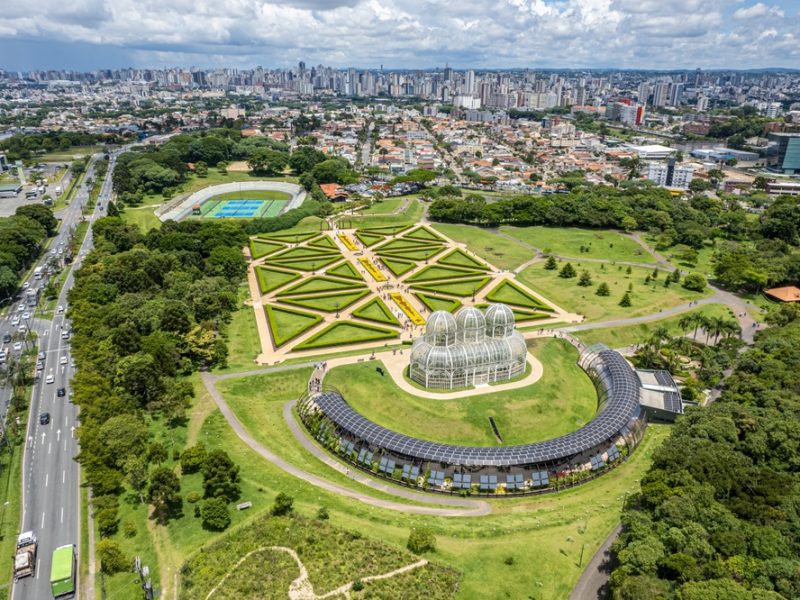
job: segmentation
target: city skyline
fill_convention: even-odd
[[[800,11],[792,0],[765,3],[685,0],[670,3],[626,0],[568,0],[556,3],[539,0],[508,0],[498,3],[470,3],[380,0],[303,0],[263,3],[247,0],[222,8],[201,2],[131,3],[90,0],[64,5],[46,0],[31,5],[12,0],[0,17],[0,67],[12,70],[56,69],[87,70],[127,67],[154,68],[174,66],[208,68],[286,67],[301,61],[341,68],[434,68],[448,63],[453,69],[554,68],[672,70],[677,69],[766,69],[795,68],[800,62]]]

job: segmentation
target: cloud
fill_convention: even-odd
[[[21,65],[2,64],[23,59],[4,49],[3,39],[37,41],[41,44],[93,44],[99,47],[93,68],[103,66],[103,47],[126,52],[135,66],[197,65],[286,66],[300,60],[339,67],[355,66],[428,67],[449,63],[457,67],[633,67],[640,68],[796,66],[797,51],[786,52],[800,27],[800,16],[785,17],[780,8],[759,3],[736,10],[730,0],[373,0],[115,0],[6,0],[0,18],[0,67],[25,68]],[[59,61],[59,53],[53,52],[54,63]]]

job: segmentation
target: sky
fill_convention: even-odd
[[[449,66],[456,68],[586,68],[689,69],[789,67],[800,68],[800,0],[778,0],[766,3],[747,0],[210,0],[3,0],[0,12],[0,68],[13,70],[54,69],[88,70],[125,67],[288,67],[303,59],[309,65],[368,68],[425,68]]]

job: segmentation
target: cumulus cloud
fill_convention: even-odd
[[[635,67],[639,68],[797,66],[800,49],[790,47],[800,26],[798,15],[786,17],[779,7],[760,3],[736,9],[729,0],[413,0],[133,0],[6,0],[0,15],[0,57],[3,39],[38,40],[42,43],[89,43],[126,50],[138,66],[193,64],[202,66],[218,64],[284,66],[300,60],[341,67],[352,66],[429,67],[448,63],[458,67]]]

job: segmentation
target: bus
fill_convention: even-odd
[[[74,545],[65,545],[55,549],[52,558],[50,579],[53,596],[57,598],[75,594],[75,569],[76,565]]]

